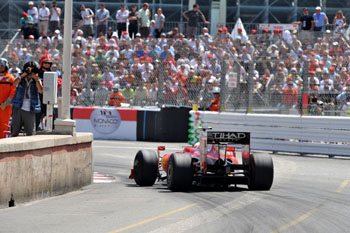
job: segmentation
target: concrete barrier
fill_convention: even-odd
[[[58,135],[39,135],[27,137],[23,137],[9,138],[0,140],[0,208],[5,208],[16,204],[62,194],[78,189],[91,183],[92,177],[92,145],[93,137],[91,133],[77,133],[76,136]]]

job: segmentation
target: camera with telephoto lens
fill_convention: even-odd
[[[33,66],[30,66],[25,69],[25,73],[29,74],[33,73],[34,74],[38,74],[39,72],[38,66],[37,68],[34,64]]]

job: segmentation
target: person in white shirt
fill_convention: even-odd
[[[45,35],[47,35],[48,29],[48,23],[50,15],[50,10],[46,7],[46,3],[47,2],[43,1],[41,3],[41,8],[39,10],[39,33],[41,36],[44,31],[45,33]]]
[[[77,37],[83,35],[83,31],[80,29],[79,28],[79,24],[77,23],[73,25],[72,34],[73,41],[74,39],[75,41]]]
[[[149,59],[146,59],[144,64],[140,65],[139,68],[142,72],[147,70],[147,69],[151,71],[151,73],[154,69],[153,65],[151,64]]]
[[[58,41],[60,43],[62,43],[63,39],[61,35],[60,34],[60,30],[56,30],[55,29],[54,34],[51,38],[51,42],[52,40],[53,42],[56,37]]]
[[[85,5],[81,5],[81,11],[82,25],[82,29],[84,33],[84,37],[86,38],[89,36],[93,36],[93,23],[94,13],[90,8],[86,8]]]
[[[125,9],[125,5],[123,3],[121,6],[121,9],[117,11],[116,16],[117,25],[118,37],[120,40],[123,31],[126,31],[126,27],[128,20],[129,15],[129,11]]]
[[[50,32],[50,36],[54,36],[53,35],[55,31],[56,30],[60,29],[60,22],[61,8],[58,7],[56,1],[53,1],[50,10],[50,19],[49,24]]]
[[[131,59],[133,54],[134,54],[134,50],[132,50],[129,43],[126,43],[125,46],[124,50],[121,51],[121,52],[124,56],[125,57],[129,59]]]
[[[119,58],[119,54],[118,50],[115,49],[116,45],[115,44],[111,44],[109,45],[110,49],[111,50],[108,50],[105,56],[108,57],[109,57],[111,53],[113,54],[115,58]]]
[[[160,38],[161,34],[163,31],[165,19],[164,13],[163,15],[162,10],[163,9],[159,8],[158,7],[157,14],[155,14],[155,26],[156,38]]]
[[[37,27],[39,22],[38,15],[38,10],[36,6],[35,8],[33,1],[29,1],[28,4],[29,9],[27,10],[27,14],[32,16],[33,18],[34,23],[35,27]]]
[[[49,37],[44,33],[43,32],[42,37],[41,35],[38,39],[38,44],[39,46],[43,45],[48,48],[51,46],[51,38]]]

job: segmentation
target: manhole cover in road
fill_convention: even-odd
[[[117,182],[117,178],[113,176],[105,174],[103,174],[98,172],[94,172],[93,177],[93,183],[110,183]]]

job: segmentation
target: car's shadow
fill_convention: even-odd
[[[184,190],[175,191],[178,192],[188,193],[207,192],[236,192],[251,191],[247,188],[241,187],[233,185],[228,186],[230,187],[217,186],[213,185],[214,186],[204,186],[194,185],[190,187],[190,189],[183,191]],[[148,186],[142,187],[135,184],[130,183],[125,185],[128,187],[143,188],[158,190],[159,193],[165,193],[174,192],[170,190],[169,190],[166,184],[167,183],[162,184],[158,183],[152,186]]]

